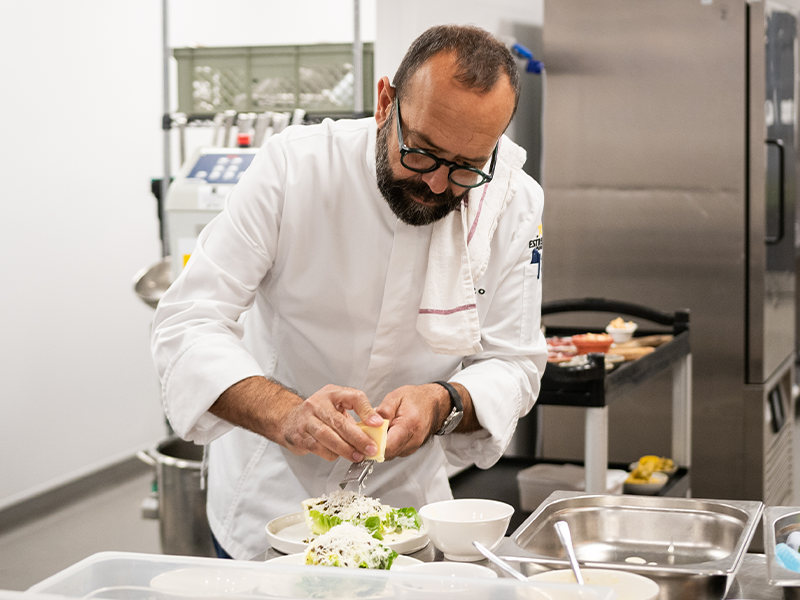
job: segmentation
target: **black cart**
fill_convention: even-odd
[[[670,332],[674,337],[651,353],[607,371],[604,354],[589,353],[587,365],[572,367],[563,367],[550,362],[544,373],[538,404],[584,407],[586,411],[585,420],[585,470],[586,492],[604,494],[606,490],[606,475],[608,467],[608,406],[627,392],[667,369],[672,369],[672,458],[679,468],[661,493],[672,496],[690,496],[692,377],[692,360],[689,341],[689,310],[679,310],[672,314],[631,303],[600,298],[583,298],[542,303],[542,315],[576,312],[598,312],[644,319],[656,325],[654,329],[637,329],[636,337]],[[568,336],[586,332],[588,330],[553,326],[546,329],[547,336]]]

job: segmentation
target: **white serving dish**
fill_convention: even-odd
[[[658,597],[660,590],[659,585],[653,580],[641,575],[618,570],[606,569],[581,568],[581,574],[586,585],[608,586],[618,594],[618,600],[654,600]],[[541,581],[567,583],[578,586],[573,572],[569,569],[548,571],[531,576],[529,580],[534,582]]]
[[[260,586],[263,578],[257,573],[242,573],[228,569],[224,565],[211,567],[191,567],[164,572],[152,578],[150,582],[150,587],[156,590],[176,594],[184,594],[196,597],[213,597],[231,594],[241,594],[251,592]]]
[[[501,502],[485,499],[456,499],[433,503],[422,507],[419,512],[429,538],[436,548],[442,551],[446,559],[454,561],[478,561],[484,558],[473,545],[474,540],[493,550],[500,542],[505,534],[514,510],[512,506]]]
[[[661,491],[667,483],[670,477],[664,472],[653,472],[650,477],[650,480],[646,483],[634,483],[624,482],[623,486],[623,490],[625,494],[648,495],[654,495]]]
[[[278,551],[288,554],[303,553],[309,544],[303,540],[309,539],[312,534],[306,523],[303,512],[297,512],[274,519],[266,525],[266,536],[271,546]],[[410,554],[423,548],[429,543],[429,539],[423,530],[414,535],[409,531],[399,536],[395,535],[389,535],[384,538],[384,543],[400,554]]]
[[[455,577],[460,578],[493,579],[498,577],[496,572],[486,567],[472,563],[466,562],[460,562],[443,561],[439,562],[422,562],[419,564],[409,566],[404,568],[408,573],[434,575],[440,577],[451,578]]]

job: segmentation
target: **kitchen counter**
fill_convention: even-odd
[[[736,577],[724,600],[732,600],[742,599],[753,600],[783,600],[783,588],[770,586],[768,582],[766,559],[765,554],[751,554],[747,553]],[[429,543],[425,548],[408,555],[424,562],[441,561],[445,560],[443,554]],[[500,555],[514,555],[515,547],[508,536],[494,552]],[[500,577],[510,577],[487,559],[475,563],[496,571]],[[257,560],[274,558],[283,555],[270,548],[263,557],[259,557]]]

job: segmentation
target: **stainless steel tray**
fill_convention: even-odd
[[[775,550],[776,544],[786,541],[789,534],[794,531],[800,531],[800,507],[782,507],[766,507],[764,515],[764,543],[767,562],[767,570],[770,585],[783,587],[785,598],[800,598],[800,574],[782,567],[776,560]]]
[[[712,500],[622,495],[589,495],[579,492],[558,492],[551,494],[512,535],[511,540],[524,558],[523,569],[530,572],[543,568],[567,568],[568,562],[555,531],[554,523],[559,520],[568,521],[579,562],[588,567],[614,568],[639,573],[657,581],[661,587],[660,599],[667,600],[682,598],[721,599],[725,596],[759,523],[763,508],[762,502],[753,501]]]

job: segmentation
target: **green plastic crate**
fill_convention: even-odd
[[[240,112],[288,111],[300,108],[311,114],[345,115],[354,113],[352,44],[317,44],[308,45],[229,47],[175,48],[172,52],[178,64],[178,111],[188,114],[216,113],[231,109]],[[364,43],[362,65],[364,75],[363,106],[368,109],[373,106],[374,83],[373,78],[374,51],[372,43]]]

